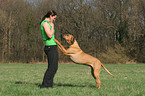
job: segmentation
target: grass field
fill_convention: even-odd
[[[111,76],[102,68],[100,75],[100,77],[102,84],[100,89],[96,88],[96,84],[94,79],[92,78],[89,67],[83,65],[71,64],[59,64],[59,68],[54,80],[55,84],[54,83],[54,88],[48,89],[40,89],[40,85],[42,81],[44,73],[47,67],[47,64],[0,64],[0,96],[145,96],[145,64],[104,64],[107,69],[113,74],[117,77],[114,78]]]

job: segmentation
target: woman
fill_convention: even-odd
[[[56,12],[54,11],[48,11],[48,12],[42,19],[40,26],[41,31],[41,35],[43,39],[43,40],[45,43],[44,51],[47,56],[48,63],[48,67],[44,75],[43,80],[41,87],[42,88],[49,88],[51,87],[52,89],[53,85],[53,80],[58,68],[58,56],[57,47],[57,43],[54,41],[55,37],[54,33],[55,33],[54,25],[53,21],[54,22],[57,16]]]

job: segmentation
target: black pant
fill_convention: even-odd
[[[46,53],[48,62],[48,67],[44,75],[42,85],[41,87],[43,88],[46,87],[53,87],[53,79],[55,75],[56,71],[57,73],[58,65],[58,58],[57,45],[52,45],[54,46],[45,46],[44,51]]]

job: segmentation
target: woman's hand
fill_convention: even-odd
[[[52,28],[53,30],[54,28],[54,23],[52,22],[50,22],[50,24]]]

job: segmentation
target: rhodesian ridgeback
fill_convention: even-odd
[[[110,73],[100,61],[96,58],[83,52],[79,46],[76,40],[73,35],[68,34],[64,34],[63,37],[67,42],[69,44],[69,48],[66,50],[58,40],[54,39],[57,44],[57,45],[60,49],[65,55],[69,55],[72,60],[76,63],[78,64],[82,64],[89,65],[91,67],[92,71],[91,70],[92,74],[92,75],[96,81],[98,89],[99,87],[100,89],[101,83],[99,76],[101,69],[101,65],[111,76],[115,77],[114,75]]]

